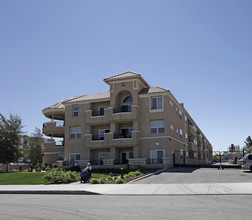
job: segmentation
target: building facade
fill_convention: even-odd
[[[62,145],[56,145],[55,141],[45,144],[43,151],[44,159],[44,163],[52,163],[59,160],[59,164],[64,166],[73,164],[76,160],[84,164],[88,162],[98,166],[139,165],[149,167],[160,167],[164,166],[171,167],[177,164],[206,164],[211,162],[212,158],[212,146],[194,121],[185,109],[183,104],[179,103],[169,90],[158,87],[151,87],[139,73],[127,72],[103,79],[109,86],[109,92],[90,95],[77,96],[67,100],[63,100],[55,104],[44,109],[43,114],[52,121],[43,124],[43,133],[53,138],[62,138]]]

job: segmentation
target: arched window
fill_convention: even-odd
[[[124,98],[123,103],[132,103],[132,96],[128,96]]]

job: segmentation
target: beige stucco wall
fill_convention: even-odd
[[[85,101],[77,103],[67,104],[65,108],[65,161],[69,161],[69,154],[74,153],[81,153],[81,160],[98,160],[99,152],[110,152],[113,159],[119,160],[121,152],[133,151],[136,158],[150,158],[152,150],[165,150],[165,157],[173,157],[172,150],[177,152],[181,151],[186,152],[189,145],[185,141],[185,134],[189,134],[187,122],[185,120],[185,115],[195,125],[198,130],[194,137],[200,142],[194,151],[211,149],[211,145],[186,111],[169,92],[165,92],[152,94],[143,94],[139,95],[139,93],[145,85],[138,79],[130,79],[116,82],[112,82],[110,93],[110,101],[97,100],[93,101]],[[113,132],[120,132],[121,128],[133,127],[133,131],[139,132],[130,140],[113,140]],[[113,114],[113,107],[117,107],[122,104],[122,100],[131,94],[133,99],[131,113],[123,113]],[[150,125],[151,121],[158,121],[163,119],[165,126],[164,134],[151,134]],[[98,135],[100,129],[109,129],[111,133],[105,135],[105,141],[99,143],[92,142],[92,138],[88,134]],[[151,97],[161,96],[163,101],[163,109],[159,110],[150,110],[151,104]],[[70,127],[81,127],[81,139],[70,139]],[[92,110],[96,111],[103,106],[110,106],[111,108],[105,110],[104,116],[92,117]],[[78,117],[73,117],[73,106],[79,106],[79,111]],[[176,163],[183,162],[179,153],[175,154]],[[182,112],[182,120],[179,116],[179,108]],[[182,139],[180,136],[180,128],[183,132]],[[198,135],[201,133],[203,135],[200,141]],[[171,124],[175,129],[170,129]],[[169,104],[171,100],[173,105]]]

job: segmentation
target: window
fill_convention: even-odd
[[[108,129],[102,129],[100,130],[99,131],[99,140],[104,140],[104,135],[105,133],[109,133],[111,131]]]
[[[78,117],[78,106],[73,106],[73,117]]]
[[[121,112],[131,112],[131,104],[129,103],[132,103],[132,96],[128,96],[123,99],[123,104],[121,106]]]
[[[161,109],[163,108],[162,101],[162,96],[157,96],[159,97],[152,97],[151,100],[151,108],[152,110]]]
[[[181,128],[180,130],[180,139],[184,138],[183,137],[183,132]]]
[[[81,128],[79,127],[71,127],[70,130],[70,139],[80,139],[81,137]]]
[[[151,121],[150,125],[151,129],[151,134],[165,133],[164,132],[164,121]]]
[[[185,137],[187,143],[188,141],[188,134],[186,132]]]
[[[174,130],[174,126],[172,125],[170,125],[170,129],[173,130]]]
[[[172,107],[173,105],[173,103],[170,99],[169,102]]]
[[[69,157],[70,165],[73,165],[75,161],[79,161],[80,159],[80,155],[78,152],[77,154],[73,153],[68,155],[70,156]]]
[[[151,153],[151,163],[154,164],[158,164],[163,163],[163,159],[161,158],[163,158],[165,154],[164,150],[152,150]]]
[[[128,96],[123,99],[123,103],[132,103],[132,96]]]
[[[58,153],[57,158],[57,160],[62,161],[60,160],[64,160],[64,153]]]
[[[181,120],[182,118],[182,112],[183,111],[179,110],[179,116]]]
[[[99,153],[99,164],[102,165],[103,165],[103,159],[110,159],[111,157],[110,152],[105,152],[103,153]]]
[[[104,107],[99,107],[98,110],[98,114],[99,116],[103,116],[104,114],[104,109],[109,108],[106,106],[102,106]]]

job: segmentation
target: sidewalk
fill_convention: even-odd
[[[39,185],[0,185],[0,194],[72,194],[103,195],[241,195],[245,194],[248,195],[252,195],[252,183],[214,183],[208,184],[204,183],[194,184],[81,184],[78,182],[70,184],[61,184]]]

